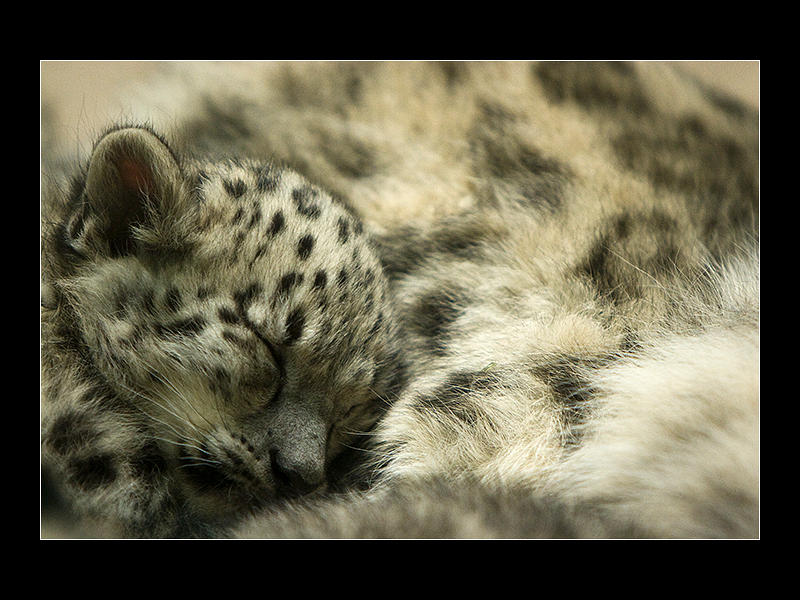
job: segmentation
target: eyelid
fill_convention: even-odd
[[[261,339],[267,347],[273,359],[281,374],[281,377],[283,377],[285,373],[285,358],[271,342],[265,338]]]
[[[275,345],[259,333],[256,332],[257,338],[264,343],[268,350],[276,367],[278,368],[281,380],[285,379],[285,358],[278,350]]]
[[[283,379],[280,377],[267,376],[267,368],[260,375],[255,374],[242,381],[240,390],[243,394],[244,401],[247,402],[250,409],[261,410],[274,403],[281,393],[283,388]]]
[[[270,354],[275,365],[279,369],[281,380],[285,379],[285,359],[282,354],[278,351],[276,345],[263,335],[254,325],[245,319],[244,323],[247,328],[266,346]]]
[[[368,398],[359,402],[354,403],[354,404],[347,408],[347,410],[342,414],[341,418],[344,419],[348,417],[353,414],[356,409],[362,408],[366,406],[370,401]]]
[[[274,394],[270,400],[270,404],[275,402],[280,395],[282,391],[286,378],[285,363],[285,359],[281,353],[277,350],[276,346],[254,328],[252,330],[258,338],[267,348],[272,358],[273,364],[277,367],[278,373],[278,379]]]

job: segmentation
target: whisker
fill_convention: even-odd
[[[178,446],[180,447],[191,448],[209,456],[213,456],[210,452],[202,447],[188,442],[189,441],[198,441],[191,438],[182,438],[186,441],[180,441],[172,440],[154,435],[154,439],[156,439],[172,445]],[[181,458],[196,458],[192,456],[193,457],[178,457]]]
[[[222,409],[220,405],[221,399],[218,394],[214,394],[213,401],[213,406],[224,428],[229,431],[233,431],[227,422],[225,417],[225,413]]]
[[[190,400],[186,398],[172,382],[165,376],[158,371],[155,367],[145,360],[141,359],[155,377],[175,393],[176,396],[180,399],[182,403],[186,405],[193,410],[195,414],[208,424],[213,430],[215,427],[205,416],[201,414]]]
[[[154,399],[141,393],[131,388],[120,382],[119,385],[130,392],[151,403],[165,412],[175,417],[178,421],[189,425],[192,429],[198,433],[201,433],[199,429],[191,422]],[[139,407],[148,417],[172,430],[179,437],[184,437],[184,434],[176,429],[173,425],[162,420],[148,413]],[[165,402],[166,402],[166,399],[160,398]]]
[[[368,387],[369,391],[373,393],[376,398],[382,403],[388,407],[393,405],[399,398],[399,394],[394,393],[394,398],[393,400],[388,397],[381,394],[375,391],[372,387]]]
[[[222,463],[217,461],[213,461],[196,459],[195,462],[184,462],[175,468],[182,469],[193,467],[199,467],[211,465],[216,466],[222,466]]]

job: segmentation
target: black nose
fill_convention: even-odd
[[[320,487],[324,479],[324,474],[321,469],[296,461],[289,460],[277,450],[272,450],[270,454],[272,474],[276,484],[277,491],[280,496],[291,497],[308,494]]]

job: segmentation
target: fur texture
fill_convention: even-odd
[[[119,526],[119,535],[274,537],[758,537],[759,428],[758,115],[662,64],[606,63],[185,63],[171,66],[125,109],[132,120],[151,125],[102,134],[69,192],[58,172],[65,161],[48,157],[43,232],[42,462],[67,475],[59,484],[80,512]],[[314,489],[312,496],[275,505],[275,501]]]

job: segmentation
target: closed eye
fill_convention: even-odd
[[[278,369],[280,373],[280,378],[282,382],[285,378],[285,358],[275,345],[258,330],[246,317],[243,321],[244,325],[264,344],[268,350],[275,365]]]
[[[345,420],[357,414],[358,410],[366,407],[369,403],[369,401],[362,401],[364,402],[357,403],[349,407],[346,412],[342,415],[341,420]]]

